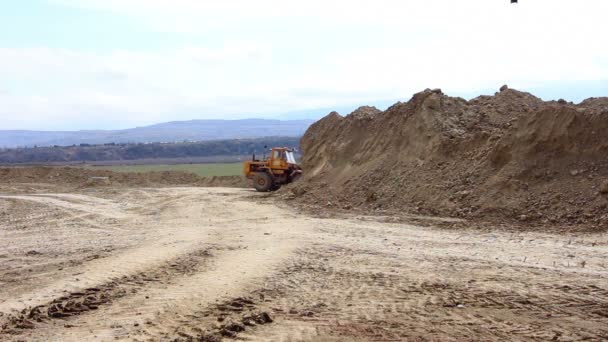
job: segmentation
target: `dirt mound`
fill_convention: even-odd
[[[504,87],[493,96],[481,96],[471,100],[446,96],[439,89],[422,91],[405,103],[397,103],[383,112],[364,107],[345,117],[333,112],[311,126],[302,139],[303,163],[306,177],[290,189],[305,202],[347,208],[353,207],[378,210],[402,210],[415,213],[475,218],[506,218],[525,222],[587,224],[608,227],[608,195],[602,190],[608,180],[608,113],[608,98],[591,98],[577,105],[562,100],[546,102],[530,94]]]
[[[27,183],[43,183],[59,185],[68,185],[84,187],[113,186],[178,186],[182,185],[189,186],[222,187],[247,187],[244,177],[235,176],[201,177],[193,173],[177,171],[147,172],[143,173],[117,172],[105,170],[93,170],[71,167],[2,167],[0,171],[0,183],[10,184]]]

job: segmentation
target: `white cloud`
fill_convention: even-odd
[[[557,29],[562,33],[574,33],[582,29],[593,29],[604,22],[603,15],[608,9],[608,3],[602,0],[571,1],[567,0],[521,0],[519,5],[510,5],[508,0],[469,0],[465,1],[445,0],[412,1],[392,0],[369,1],[365,0],[311,0],[304,2],[291,2],[280,0],[234,1],[186,0],[49,0],[53,2],[76,7],[110,11],[141,19],[145,23],[167,30],[189,31],[194,32],[217,26],[233,25],[245,22],[262,22],[266,20],[289,19],[306,19],[310,25],[331,23],[337,26],[357,24],[415,29],[423,26],[425,30],[451,32],[474,28],[479,24],[486,26],[484,32],[494,32],[505,24],[514,24],[504,28],[512,28],[542,25],[547,31]]]
[[[125,126],[177,119],[265,114],[409,97],[414,92],[429,87],[441,87],[447,92],[470,92],[497,87],[503,83],[521,87],[551,83],[608,79],[608,21],[603,20],[608,7],[605,0],[570,1],[562,0],[521,0],[519,5],[510,5],[508,0],[487,0],[373,1],[354,0],[292,2],[269,0],[254,1],[146,0],[48,0],[57,4],[107,12],[127,17],[149,32],[176,32],[187,42],[176,49],[140,50],[136,41],[132,49],[91,53],[73,49],[27,48],[0,48],[0,89],[7,90],[0,93],[0,129],[19,127],[47,127],[51,124],[92,128],[108,122]]]

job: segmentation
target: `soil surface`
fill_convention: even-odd
[[[97,170],[74,167],[38,166],[15,166],[11,167],[0,167],[0,192],[41,191],[52,189],[58,191],[74,191],[86,189],[105,187],[117,187],[121,186],[134,187],[190,186],[219,187],[248,187],[246,179],[242,176],[222,176],[202,177],[194,173],[182,171],[119,172],[104,170]]]
[[[151,188],[110,186],[78,189],[68,192],[49,192],[49,186],[4,184],[0,198],[0,341],[88,340],[197,341],[243,340],[248,341],[339,341],[516,340],[607,340],[608,332],[608,237],[604,234],[555,234],[497,229],[445,229],[392,222],[391,217],[373,217],[349,214],[331,218],[314,217],[263,199],[261,195],[247,189],[184,187]],[[430,221],[443,222],[439,216]]]
[[[285,190],[287,198],[299,203],[347,210],[384,211],[471,219],[499,223],[506,222],[549,227],[562,226],[569,230],[579,226],[589,230],[608,231],[608,133],[608,98],[590,98],[578,104],[569,103],[563,100],[546,102],[528,93],[504,87],[493,96],[482,96],[469,100],[447,96],[438,89],[420,92],[404,103],[399,102],[384,111],[371,107],[362,107],[345,117],[333,112],[311,126],[301,140],[304,175],[301,181]]]

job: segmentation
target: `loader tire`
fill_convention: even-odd
[[[298,173],[294,175],[291,180],[292,183],[297,181],[302,177],[302,173]]]
[[[261,173],[257,173],[254,177],[254,185],[255,189],[259,192],[267,192],[269,191],[274,187],[272,178],[268,173],[264,173],[260,172]]]

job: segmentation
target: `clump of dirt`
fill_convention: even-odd
[[[227,338],[232,339],[237,339],[239,334],[255,326],[273,323],[273,320],[268,312],[260,310],[255,302],[250,298],[235,298],[213,306],[209,310],[199,313],[204,318],[202,322],[197,322],[202,326],[207,326],[207,329],[202,330],[198,324],[194,327],[187,325],[181,326],[176,332],[177,337],[172,341],[221,341]],[[219,316],[216,315],[219,311]]]
[[[233,176],[201,177],[193,173],[178,171],[146,172],[142,173],[128,172],[116,172],[105,170],[94,170],[72,167],[1,167],[0,172],[0,184],[23,184],[40,183],[81,187],[126,186],[177,186],[181,185],[213,187],[247,187],[245,177]]]
[[[590,98],[577,105],[563,100],[546,102],[530,94],[503,86],[494,96],[480,96],[469,101],[444,95],[440,89],[428,90],[415,94],[407,103],[397,103],[383,112],[371,107],[363,107],[344,117],[334,111],[311,126],[301,140],[305,178],[288,188],[287,194],[303,202],[337,208],[403,212],[469,218],[498,219],[543,224],[590,224],[597,227],[608,227],[608,129],[608,98]]]

